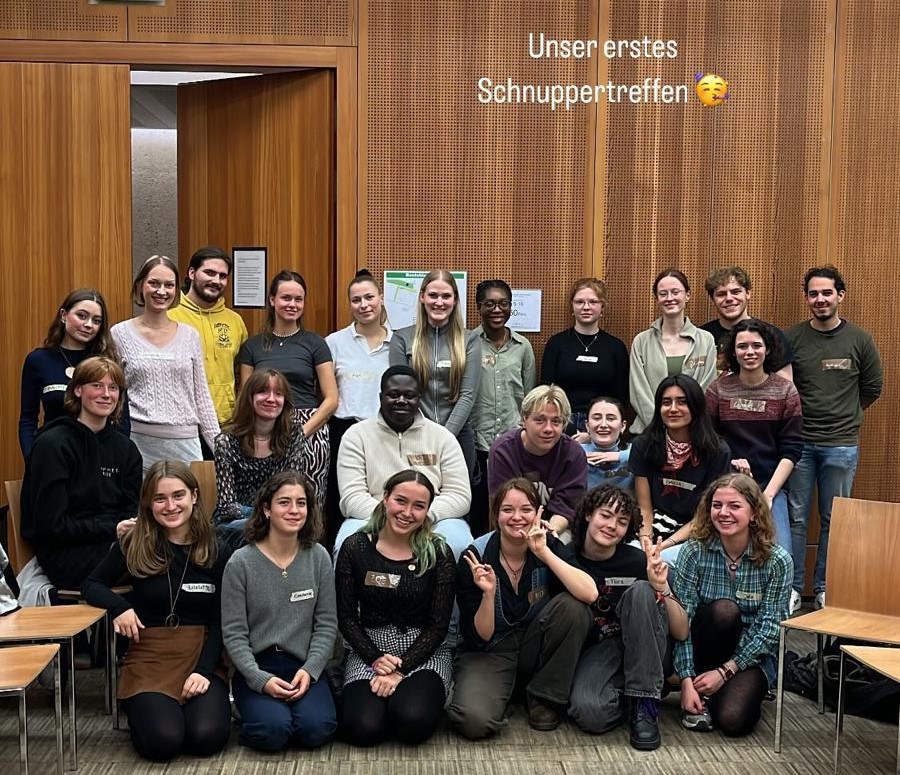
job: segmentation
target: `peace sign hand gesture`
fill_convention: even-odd
[[[655,544],[648,540],[646,552],[647,558],[647,578],[651,586],[658,592],[665,592],[667,586],[669,567],[667,563],[661,558],[662,544],[662,538],[658,538]]]
[[[495,572],[492,566],[488,564],[479,562],[478,558],[472,550],[468,550],[463,556],[469,566],[475,585],[486,595],[492,595],[495,593],[497,581]]]

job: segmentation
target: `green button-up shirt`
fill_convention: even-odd
[[[495,439],[504,432],[519,425],[521,404],[525,395],[535,386],[536,380],[535,358],[531,344],[526,338],[512,331],[506,343],[498,349],[484,333],[482,326],[478,326],[473,333],[479,337],[482,345],[482,371],[479,389],[471,416],[474,429],[477,449],[487,452]]]

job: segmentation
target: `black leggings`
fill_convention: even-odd
[[[729,599],[720,599],[698,606],[691,624],[691,637],[693,645],[695,670],[699,673],[713,670],[732,658],[743,631],[743,626],[738,605]],[[751,733],[761,716],[761,706],[768,689],[768,681],[761,668],[755,666],[746,670],[740,671],[709,698],[707,703],[714,725],[727,736],[741,736]]]
[[[199,756],[208,756],[219,752],[225,747],[230,735],[230,708],[227,685],[220,677],[214,676],[206,693],[193,697],[183,705],[167,695],[155,692],[144,692],[125,699],[122,704],[128,719],[133,746],[140,756],[153,761],[169,761],[183,752]]]
[[[344,687],[342,698],[342,721],[340,726],[347,742],[359,746],[374,746],[391,735],[404,744],[418,744],[428,739],[434,732],[440,720],[446,699],[444,685],[437,673],[431,670],[420,670],[402,680],[391,697],[382,699],[372,692],[368,680],[364,679],[351,682]]]

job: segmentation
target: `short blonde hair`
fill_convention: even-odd
[[[550,404],[556,407],[565,425],[569,424],[572,412],[570,403],[563,389],[556,385],[540,385],[531,390],[522,401],[521,414],[523,421],[544,406]]]

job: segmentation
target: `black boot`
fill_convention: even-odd
[[[647,751],[657,749],[661,743],[658,721],[658,700],[646,697],[631,697],[630,727],[630,743],[633,748]]]

